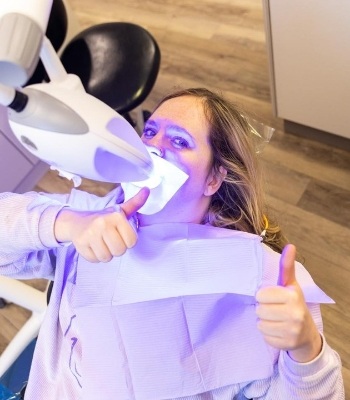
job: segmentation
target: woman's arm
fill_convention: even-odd
[[[69,209],[62,209],[57,216],[54,227],[54,232],[56,239],[60,242],[72,242],[78,253],[91,262],[108,262],[115,256],[119,256],[125,253],[126,250],[134,246],[137,241],[137,233],[129,219],[143,206],[147,199],[149,194],[149,189],[144,188],[133,197],[123,204],[97,211],[80,211]]]
[[[121,191],[117,189],[103,198],[84,192],[73,190],[70,195],[47,195],[31,192],[24,194],[4,193],[0,194],[0,273],[4,275],[14,275],[19,278],[28,277],[24,270],[34,272],[42,266],[51,264],[48,250],[60,247],[63,244],[72,242],[78,252],[90,261],[109,261],[112,256],[119,255],[136,243],[137,236],[128,220],[145,202],[149,194],[149,189],[142,189],[136,196],[120,206],[119,212],[115,212],[114,206],[120,202]]]
[[[272,386],[272,392],[274,386],[286,396],[281,398],[289,398],[313,400],[319,400],[323,399],[332,400],[345,400],[344,387],[341,369],[341,361],[339,355],[327,344],[326,339],[322,335],[322,350],[315,359],[307,363],[298,363],[292,360],[287,352],[281,352],[278,364],[279,377]]]
[[[309,400],[345,400],[344,386],[341,371],[341,362],[338,354],[331,349],[324,339],[321,353],[314,360],[308,363],[298,363],[292,360],[285,351],[281,351],[271,379],[252,382],[243,389],[244,398],[260,400],[284,400],[288,399]]]
[[[276,286],[263,287],[257,292],[256,297],[258,303],[256,310],[259,318],[258,327],[269,345],[280,351],[278,362],[275,367],[275,372],[266,394],[258,399],[281,399],[319,400],[323,399],[336,400],[344,400],[344,390],[341,369],[341,362],[338,354],[329,347],[322,333],[322,321],[319,304],[315,303],[306,304],[303,292],[296,276],[295,265],[295,246],[288,245],[284,250],[280,259],[279,273]]]
[[[52,270],[50,249],[60,246],[55,239],[53,232],[53,226],[57,215],[64,205],[67,196],[59,196],[56,200],[34,192],[30,192],[25,194],[3,193],[0,194],[0,273],[4,275],[13,276],[19,278],[27,278],[51,275]]]
[[[256,308],[256,313],[259,318],[258,327],[263,335],[266,342],[275,348],[288,351],[291,358],[295,361],[304,363],[312,360],[316,358],[320,352],[322,347],[322,341],[316,325],[308,308],[300,285],[296,277],[295,264],[296,248],[292,245],[287,245],[284,249],[280,259],[279,272],[277,286],[271,286],[262,288],[257,292],[256,297],[258,304]]]
[[[74,189],[68,194],[49,194],[30,192],[24,194],[6,193],[0,193],[0,274],[9,275],[24,279],[39,276],[46,276],[48,271],[39,272],[50,264],[48,251],[61,246],[56,239],[54,232],[54,226],[58,213],[65,207],[73,207],[77,210],[94,210],[102,209],[122,200],[122,191],[117,188],[104,197],[100,197]]]

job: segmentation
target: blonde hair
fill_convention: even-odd
[[[209,125],[209,140],[212,150],[212,167],[215,173],[220,174],[219,170],[221,166],[227,170],[227,174],[218,190],[212,197],[206,218],[202,223],[208,223],[214,226],[243,231],[259,235],[265,228],[266,232],[264,239],[265,243],[280,253],[287,242],[277,224],[273,222],[267,214],[264,196],[262,172],[256,152],[252,134],[247,119],[239,108],[213,92],[203,88],[192,88],[174,92],[163,98],[157,107],[168,100],[184,96],[194,96],[202,101],[203,109]],[[266,228],[266,217],[268,221],[268,227]]]

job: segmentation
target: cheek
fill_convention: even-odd
[[[180,169],[184,172],[189,175],[189,181],[198,185],[201,185],[208,175],[209,173],[211,163],[210,158],[208,154],[203,155],[183,152],[174,152],[166,149],[165,154],[165,160],[171,163]]]
[[[200,162],[200,163],[187,164],[186,169],[186,170],[182,169],[189,175],[189,179],[186,182],[186,186],[193,189],[194,190],[198,190],[203,191],[206,185],[209,172],[209,167],[204,162]]]
[[[165,160],[171,163],[184,172],[190,176],[191,176],[191,169],[192,171],[191,164],[191,160],[190,160],[184,155],[174,152],[167,150],[165,153]]]

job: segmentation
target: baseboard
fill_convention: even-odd
[[[350,151],[350,139],[337,135],[333,134],[310,127],[293,122],[292,121],[284,120],[284,129],[286,133],[291,133],[303,137],[327,144],[328,145],[345,150]]]

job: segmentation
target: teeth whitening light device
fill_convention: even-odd
[[[100,100],[86,93],[78,76],[67,73],[51,43],[45,35],[53,0],[12,0],[0,2],[0,103],[9,109],[8,115],[11,129],[21,144],[33,154],[50,165],[53,169],[57,169],[61,175],[73,180],[75,187],[79,185],[82,177],[96,180],[116,183],[147,180],[152,175],[153,163],[149,153],[134,129],[121,115]],[[35,70],[39,57],[42,61],[51,82],[32,85],[22,88]]]

